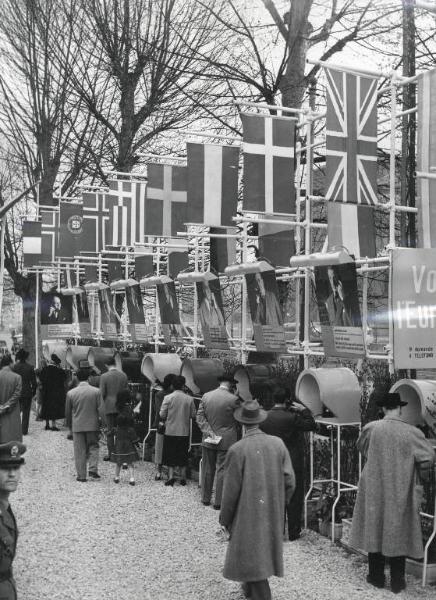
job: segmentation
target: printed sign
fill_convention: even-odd
[[[392,295],[393,347],[395,369],[412,369],[435,368],[436,364],[436,249],[394,249],[392,255]]]
[[[46,293],[42,292],[40,299],[40,318],[42,339],[56,339],[68,337],[74,334],[73,327],[73,296],[63,296],[57,293]]]
[[[333,356],[353,358],[358,358],[364,356],[365,352],[361,317],[357,286],[356,266],[354,262],[329,266],[321,266],[315,267],[315,277],[316,295],[324,349],[326,356]]]

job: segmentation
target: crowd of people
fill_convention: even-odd
[[[283,576],[283,542],[287,517],[287,537],[292,541],[300,538],[304,491],[304,433],[315,429],[315,421],[310,411],[292,396],[292,391],[273,381],[270,386],[273,407],[265,411],[256,399],[242,400],[237,393],[237,383],[229,373],[220,377],[217,388],[204,394],[197,405],[182,375],[169,374],[155,386],[154,400],[150,409],[154,411],[156,481],[164,480],[165,486],[186,485],[192,421],[196,421],[202,435],[201,488],[200,502],[219,511],[219,522],[228,541],[223,576],[241,583],[244,595],[253,600],[270,600],[271,594],[268,579],[272,576]],[[72,439],[78,483],[101,478],[98,469],[101,428],[106,430],[108,452],[104,459],[115,463],[113,482],[119,485],[121,468],[129,469],[129,485],[135,485],[134,465],[139,459],[138,446],[140,442],[135,426],[131,396],[126,375],[117,369],[113,360],[109,361],[107,372],[96,379],[88,362],[82,361],[73,377],[69,378],[56,355],[40,370],[27,363],[28,353],[21,349],[14,365],[10,356],[3,356],[0,366],[0,598],[16,598],[12,574],[12,561],[15,553],[17,530],[8,499],[17,486],[25,449],[21,435],[27,435],[32,397],[37,401],[39,418],[48,431],[59,431],[57,421],[64,418]],[[423,552],[419,515],[422,482],[429,479],[434,468],[435,454],[432,446],[421,431],[400,418],[403,402],[400,395],[388,393],[377,399],[385,417],[364,426],[357,447],[366,460],[359,484],[351,534],[352,546],[368,552],[368,583],[380,589],[385,586],[385,562],[391,564],[390,588],[396,594],[405,588],[405,556],[421,559]]]

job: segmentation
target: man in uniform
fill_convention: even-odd
[[[223,481],[224,463],[227,451],[232,444],[237,441],[237,424],[233,415],[234,410],[239,406],[239,398],[232,393],[232,388],[237,382],[230,375],[224,375],[218,378],[220,383],[219,387],[203,395],[196,416],[197,423],[203,435],[202,444],[202,464],[201,479],[202,501],[205,506],[210,505],[213,484],[216,471],[216,486],[214,506],[216,510],[220,510]]]
[[[0,444],[0,596],[1,600],[16,600],[17,596],[15,583],[12,572],[12,564],[15,556],[18,532],[16,522],[9,503],[9,497],[10,493],[16,491],[20,478],[20,468],[24,461],[22,455],[26,451],[26,447],[20,442],[11,441],[5,444]]]

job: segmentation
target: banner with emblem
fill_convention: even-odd
[[[229,345],[228,336],[225,324],[224,308],[223,303],[219,278],[209,273],[210,277],[196,282],[196,286],[198,302],[198,310],[205,346],[212,349],[228,349]]]
[[[72,258],[78,255],[82,249],[83,215],[83,205],[71,202],[60,202],[59,217],[59,233],[58,256],[64,258]]]
[[[264,352],[286,352],[284,323],[282,312],[278,297],[278,288],[274,269],[271,269],[260,272],[245,274],[249,307],[252,321],[254,338],[257,350]]]
[[[57,292],[41,292],[39,304],[40,315],[41,333],[42,339],[59,339],[69,337],[74,334],[73,325],[73,296],[64,296]]]
[[[330,356],[357,358],[365,356],[365,352],[357,283],[356,266],[354,261],[349,263],[327,266],[315,266],[315,279],[316,295],[325,355]]]

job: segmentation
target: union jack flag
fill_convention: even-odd
[[[326,199],[333,201],[347,203],[374,205],[378,203],[377,194],[377,85],[378,79],[366,76],[358,76],[351,73],[326,69],[327,85],[326,162],[327,177],[326,188]]]

